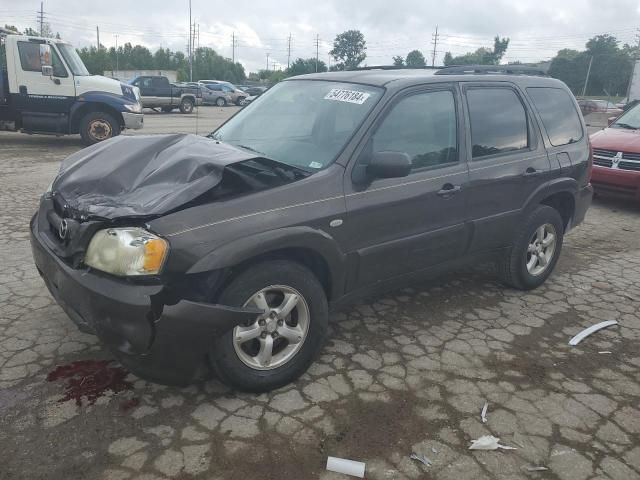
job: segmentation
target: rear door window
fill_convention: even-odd
[[[510,88],[480,87],[473,87],[468,89],[466,93],[471,125],[472,149],[473,160],[478,160],[492,155],[508,153],[528,149],[529,145],[528,136],[528,124],[526,111],[516,92]]]
[[[547,87],[530,87],[526,89],[533,102],[535,107],[539,114],[549,138],[550,143],[554,146],[560,146],[565,145],[579,141],[583,136],[582,125],[573,101],[569,93],[562,89]]]

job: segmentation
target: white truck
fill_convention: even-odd
[[[124,128],[139,129],[143,127],[143,115],[138,88],[101,76],[90,75],[74,47],[63,40],[19,35],[0,30],[0,130],[57,135],[80,134],[84,143],[88,145],[102,141],[120,134]]]

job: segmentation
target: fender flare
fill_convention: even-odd
[[[346,275],[346,255],[342,252],[334,238],[325,232],[314,228],[303,226],[297,226],[263,232],[241,238],[225,244],[213,250],[196,262],[187,272],[189,274],[198,273],[232,267],[255,257],[280,250],[294,248],[310,250],[321,257],[326,264],[331,286],[331,298],[338,298],[344,291]]]
[[[118,95],[106,92],[87,92],[80,95],[77,100],[72,106],[69,113],[70,125],[77,130],[77,125],[81,118],[84,110],[87,106],[92,106],[101,107],[96,110],[101,110],[109,113],[116,113],[119,121],[124,125],[124,121],[121,113],[127,111],[124,105],[132,102],[132,100],[126,98]]]
[[[545,198],[558,193],[568,193],[575,199],[579,191],[579,186],[577,181],[572,178],[564,177],[551,180],[541,185],[529,195],[522,209],[522,213],[525,213],[529,211],[535,206],[539,205]]]

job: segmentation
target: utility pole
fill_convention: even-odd
[[[96,26],[97,42],[97,46],[98,52],[100,49],[100,41],[99,30],[99,26]]]
[[[288,39],[288,46],[287,65],[287,69],[291,68],[290,67],[291,49],[291,41],[292,37],[290,32]]]
[[[197,25],[197,49],[200,49],[200,39],[199,26],[199,22]]]
[[[591,68],[593,60],[593,56],[591,56],[586,76],[585,83],[583,89],[582,96],[584,97],[586,94],[587,87],[589,79]]]
[[[637,32],[635,36],[638,41],[637,49],[635,54],[633,57],[634,63],[633,61],[631,76],[628,85],[626,95],[626,100],[628,104],[631,100],[630,97],[632,85],[636,76],[636,67],[640,59],[640,29],[636,29]]]
[[[435,65],[435,62],[437,51],[438,35],[439,37],[438,30],[438,26],[436,25],[435,35],[434,33],[432,36],[433,40],[432,41],[433,45],[432,62],[432,67],[436,66]]]
[[[193,70],[192,47],[192,7],[191,0],[189,0],[189,46],[188,51],[189,61],[190,77],[190,81],[193,81]]]
[[[232,35],[232,61],[235,65],[235,49],[236,43],[235,36],[235,32],[233,32]]]
[[[266,70],[269,71],[269,59],[270,53],[267,53],[266,56],[266,62],[267,60],[266,66]]]
[[[115,44],[116,62],[116,72],[119,72],[119,66],[118,47],[118,34],[115,35]],[[119,73],[118,74],[119,76]]]
[[[41,2],[41,8],[39,14],[40,33],[40,36],[43,36],[43,23],[44,17],[43,6],[43,2]]]
[[[316,50],[316,61],[315,68],[316,74],[318,71],[319,53],[319,33],[318,35],[317,33],[315,42]]]

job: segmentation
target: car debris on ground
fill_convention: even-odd
[[[482,423],[486,423],[487,422],[487,418],[486,415],[488,407],[488,403],[486,402],[485,402],[481,412],[481,417]]]
[[[576,335],[569,341],[569,345],[574,346],[578,345],[583,339],[592,334],[602,329],[613,325],[617,325],[619,322],[612,320],[601,322],[583,330]]]
[[[431,466],[433,462],[423,454],[420,454],[412,453],[410,457],[410,459],[415,460],[421,463],[426,466]]]
[[[327,461],[326,470],[347,475],[356,476],[354,477],[364,478],[366,463],[341,458],[328,456]]]
[[[526,466],[526,470],[530,472],[548,471],[549,469],[549,468],[542,466]]]
[[[499,449],[510,450],[515,450],[518,448],[500,444],[499,441],[500,439],[491,435],[486,435],[472,441],[472,445],[468,448],[471,450],[495,450]]]

